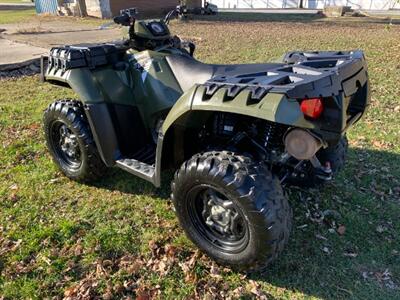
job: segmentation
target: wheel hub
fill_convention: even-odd
[[[249,239],[249,226],[242,211],[236,202],[226,195],[223,188],[220,189],[208,184],[200,184],[194,186],[188,193],[187,207],[191,222],[202,239],[222,251],[228,253],[238,253],[248,246]]]
[[[238,213],[235,208],[232,202],[220,194],[211,189],[208,189],[203,197],[204,203],[202,215],[205,221],[205,223],[211,230],[216,232],[225,238],[233,240],[237,240],[243,237],[244,232],[243,219]]]
[[[60,138],[59,143],[62,151],[70,158],[74,159],[78,159],[79,157],[79,146],[78,141],[76,135],[72,133],[70,129],[65,125],[60,126]]]
[[[220,233],[224,233],[228,232],[230,226],[229,225],[231,221],[231,215],[230,217],[231,211],[228,209],[226,209],[221,206],[209,204],[210,205],[211,205],[210,214],[207,218],[205,223],[209,226],[214,227],[212,226],[218,227],[219,231],[223,231]]]

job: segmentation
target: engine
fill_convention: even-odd
[[[267,121],[239,115],[226,113],[217,113],[214,117],[212,127],[212,135],[214,140],[221,146],[225,146],[232,149],[236,149],[253,155],[260,156],[265,160],[270,160],[277,156],[281,155],[284,151],[284,145],[283,138],[288,129],[288,127],[284,125]]]

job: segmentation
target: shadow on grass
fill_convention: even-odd
[[[294,211],[294,225],[287,249],[265,274],[254,275],[252,278],[277,287],[301,292],[308,295],[325,299],[400,299],[400,257],[397,250],[400,246],[399,222],[400,206],[400,171],[397,167],[400,163],[400,155],[388,152],[359,149],[350,149],[346,168],[337,176],[336,180],[320,190],[302,192],[302,197],[297,197],[291,194],[290,201]],[[316,205],[322,210],[333,210],[339,212],[339,217],[335,220],[336,224],[343,224],[346,230],[343,235],[328,231],[331,227],[324,222],[320,224],[313,222],[306,216]],[[381,279],[386,269],[391,274],[390,278]],[[377,226],[384,226],[383,232],[377,231]]]
[[[91,185],[95,187],[112,191],[118,191],[124,193],[135,195],[147,195],[156,197],[161,199],[166,200],[170,198],[170,183],[173,179],[174,171],[170,170],[163,172],[162,177],[162,184],[161,188],[155,188],[151,183],[134,176],[120,169],[115,168],[111,169],[106,177],[100,181],[91,183]]]
[[[390,189],[398,193],[394,187],[400,185],[400,170],[391,167],[400,165],[400,155],[388,152],[359,149],[350,149],[347,165],[334,182],[327,184],[324,189],[300,191],[296,189],[289,189],[290,201],[294,211],[294,228],[287,248],[275,263],[263,274],[253,274],[250,278],[274,287],[301,293],[309,296],[327,299],[400,299],[399,281],[400,271],[400,256],[392,255],[393,251],[400,248],[400,237],[396,228],[400,211],[400,201],[396,200],[396,194],[383,199],[379,196],[382,191]],[[169,198],[169,184],[173,177],[173,172],[163,173],[163,185],[161,189],[155,189],[151,184],[118,170],[113,170],[109,177],[96,184],[97,187],[112,191],[116,190],[130,194],[141,194],[155,197],[165,200]],[[316,207],[322,210],[330,210],[338,212],[339,218],[335,219],[336,225],[343,224],[346,229],[345,235],[340,235],[327,224],[311,221],[307,214]],[[380,275],[387,269],[390,273],[393,289]],[[375,232],[378,224],[388,224],[385,233]],[[381,173],[384,168],[389,168],[387,174]]]

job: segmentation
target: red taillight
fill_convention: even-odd
[[[311,99],[306,99],[302,100],[300,105],[301,109],[305,116],[316,119],[317,118],[321,115],[323,111],[323,107],[322,100],[321,98],[309,98]]]

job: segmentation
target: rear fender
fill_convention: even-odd
[[[248,92],[244,91],[234,98],[227,97],[226,92],[222,89],[216,93],[209,99],[205,97],[205,86],[199,85],[194,87],[187,92],[178,100],[169,113],[162,126],[161,134],[163,141],[158,146],[163,148],[157,155],[162,155],[163,165],[171,164],[175,167],[186,159],[186,149],[196,142],[196,138],[187,134],[192,129],[200,129],[214,112],[223,112],[232,113],[284,124],[291,126],[306,128],[311,130],[315,128],[315,124],[305,119],[300,109],[298,101],[288,98],[284,95],[280,94],[269,93],[257,103],[251,100]],[[161,162],[161,158],[157,161]]]
[[[182,118],[187,112],[192,111],[226,112],[239,114],[292,126],[310,129],[316,128],[315,124],[305,118],[300,109],[298,100],[287,98],[284,94],[269,93],[259,101],[252,101],[249,91],[245,90],[234,98],[228,97],[226,89],[219,89],[211,98],[207,98],[206,93],[206,88],[200,85],[194,87],[182,96],[176,103],[168,115],[163,125],[162,131],[165,135],[169,129],[173,124],[177,124],[185,126],[195,126],[194,121],[189,118]]]

